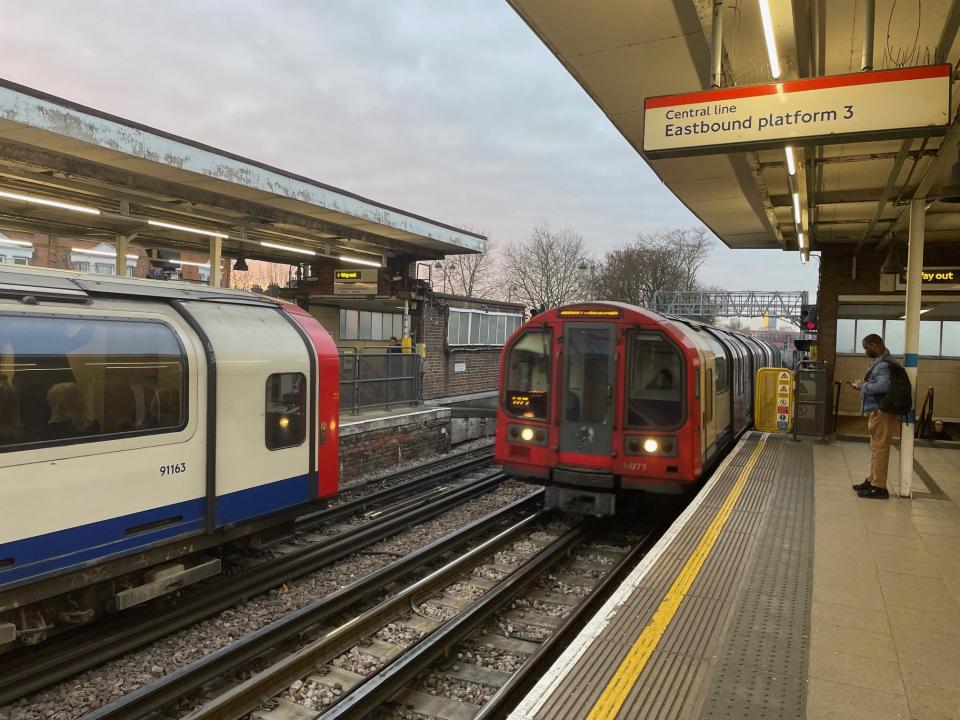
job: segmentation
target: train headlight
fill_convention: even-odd
[[[652,454],[656,453],[659,448],[659,443],[657,439],[653,438],[646,438],[643,443],[643,448],[646,453]]]
[[[289,418],[285,416],[281,416],[278,421],[279,426],[281,429],[285,429],[289,426],[290,422]]]
[[[520,436],[524,441],[529,442],[534,439],[535,435],[533,428],[526,427],[521,430]]]

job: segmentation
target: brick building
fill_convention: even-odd
[[[104,275],[116,275],[116,246],[111,242],[81,237],[71,237],[0,229],[0,263],[7,263],[76,271]],[[130,242],[126,255],[126,276],[205,283],[209,280],[209,260],[207,256],[196,252],[160,250]],[[231,262],[224,260],[221,281],[223,287],[229,287]]]

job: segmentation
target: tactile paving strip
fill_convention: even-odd
[[[806,672],[809,647],[812,583],[812,518],[813,508],[812,455],[809,445],[787,442],[760,531],[756,549],[744,575],[738,595],[735,600],[732,620],[719,643],[722,649],[716,660],[700,716],[702,720],[805,718]]]

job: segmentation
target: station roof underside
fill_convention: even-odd
[[[422,259],[483,251],[484,236],[436,222],[288,172],[0,79],[0,191],[98,209],[99,216],[0,196],[0,228],[108,240],[137,233],[136,242],[163,248],[208,252],[209,237],[148,225],[148,219],[224,233],[223,255],[234,258],[239,250],[249,258],[291,263],[306,262],[310,254],[267,248],[261,242],[300,248],[321,255],[411,255]]]
[[[713,0],[613,0],[602,3],[583,3],[578,0],[508,0],[517,11],[675,195],[730,248],[798,249],[783,148],[654,160],[643,154],[644,100],[649,97],[710,89]],[[951,124],[944,136],[931,135],[909,139],[799,147],[812,250],[836,243],[853,243],[858,250],[880,248],[897,232],[905,239],[911,198],[933,198],[956,159],[958,142],[956,72],[952,84]],[[769,0],[784,80],[860,71],[864,3],[853,0]],[[874,70],[958,61],[957,28],[960,17],[959,0],[925,0],[918,15],[918,4],[876,0]],[[772,82],[758,2],[724,2],[723,87]],[[960,206],[933,202],[926,215],[926,241],[953,240],[960,234]]]

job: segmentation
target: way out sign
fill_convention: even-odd
[[[951,66],[947,64],[900,69],[857,73],[649,98],[645,100],[644,152],[651,157],[683,156],[807,143],[826,144],[856,140],[865,141],[896,137],[910,137],[920,132],[945,128],[949,122]]]

